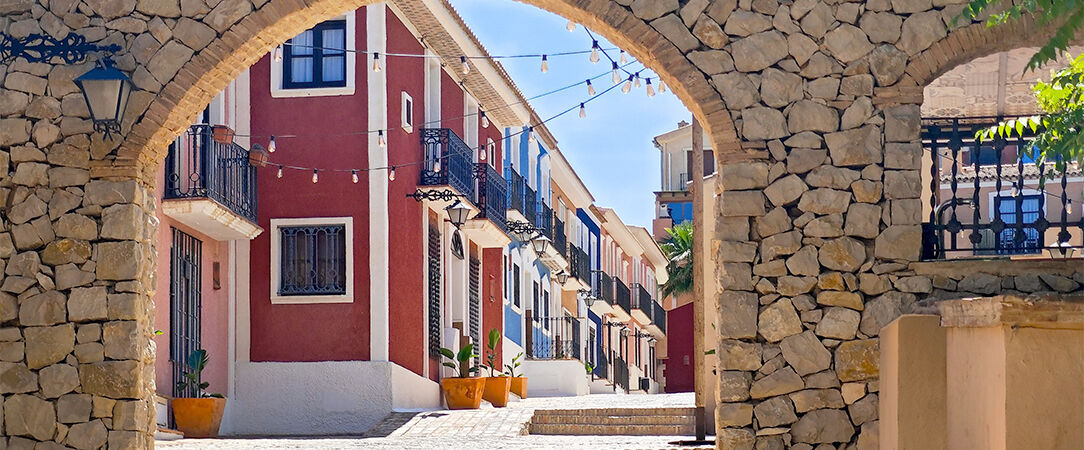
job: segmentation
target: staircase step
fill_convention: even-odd
[[[695,431],[695,425],[587,425],[579,424],[575,425],[559,424],[531,423],[529,427],[529,434],[556,435],[613,435],[664,436],[678,436],[693,435]]]
[[[695,408],[687,407],[666,407],[662,408],[600,408],[578,409],[539,409],[534,412],[535,417],[546,415],[569,416],[582,416],[586,415],[607,416],[665,416],[669,415],[680,416],[691,416],[695,415]]]
[[[690,425],[695,424],[695,417],[690,415],[660,415],[656,416],[640,415],[593,415],[540,415],[532,417],[532,423],[543,424],[563,424],[610,425]]]

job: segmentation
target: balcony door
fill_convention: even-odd
[[[186,362],[191,353],[201,348],[201,261],[202,244],[200,240],[175,228],[171,228],[172,239],[170,253],[170,360],[172,368],[173,397],[194,397],[198,394],[191,387],[183,388],[177,385],[187,371]]]

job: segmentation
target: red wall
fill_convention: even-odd
[[[680,392],[690,392],[695,391],[693,345],[693,307],[692,302],[667,312],[667,357],[664,374],[666,382],[665,391],[669,393]],[[688,365],[684,364],[687,359]]]
[[[414,164],[396,168],[396,180],[389,182],[388,212],[389,216],[389,308],[390,360],[420,375],[424,373],[427,351],[424,347],[427,324],[424,289],[426,252],[422,221],[423,217],[422,204],[405,196],[414,191],[420,178],[421,165]],[[423,157],[419,130],[424,126],[425,88],[425,60],[421,58],[387,58],[388,104],[388,128],[401,127],[402,92],[407,92],[413,100],[414,130],[411,134],[398,129],[388,133],[388,162],[393,165],[419,161]],[[425,50],[394,13],[387,16],[387,53],[421,54]]]
[[[269,165],[259,173],[259,225],[267,231],[252,241],[251,266],[251,360],[258,361],[368,360],[369,356],[369,239],[367,174],[361,171],[359,184],[352,184],[349,173],[321,173],[319,184],[311,183],[312,172],[287,169],[281,179],[276,177],[277,166]],[[366,66],[364,53],[355,53],[357,72],[354,95],[301,98],[270,98],[270,57],[265,56],[251,68],[252,134],[257,136],[298,134],[302,137],[277,139],[277,152],[271,155],[272,164],[279,163],[309,167],[336,168],[367,167],[367,139],[362,135],[340,135],[363,132],[367,129]],[[353,303],[327,304],[270,305],[270,218],[353,216],[354,270]],[[356,33],[359,51],[364,48],[365,14],[362,8],[356,12]],[[255,137],[252,142],[267,145],[267,138]]]
[[[446,71],[442,71],[440,84],[441,86],[441,116],[442,120],[441,124],[431,124],[430,127],[441,128],[448,128],[461,138],[464,138],[464,96],[462,91],[458,84]]]

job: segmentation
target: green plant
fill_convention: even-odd
[[[516,370],[521,364],[520,360],[525,353],[521,352],[511,359],[511,364],[505,365],[507,375],[511,377],[517,377],[523,374],[517,375]]]
[[[471,364],[472,359],[479,356],[473,353],[474,344],[467,344],[460,349],[458,353],[454,353],[452,350],[445,348],[440,348],[440,352],[443,357],[449,360],[442,362],[443,366],[451,368],[457,371],[457,378],[466,378],[479,370],[479,367]]]
[[[590,375],[593,371],[595,369],[594,365],[589,362],[585,362],[584,364],[586,373]]]
[[[665,296],[693,291],[694,265],[694,259],[693,226],[690,220],[666,230],[670,237],[659,246],[668,259],[667,268],[669,276],[668,281],[662,285],[661,294]]]
[[[1025,70],[1036,69],[1048,62],[1056,60],[1060,55],[1066,53],[1077,32],[1084,23],[1084,4],[1076,0],[971,0],[961,13],[953,21],[953,25],[981,18],[983,14],[990,13],[985,22],[988,27],[1004,24],[1011,20],[1017,20],[1025,14],[1035,17],[1035,23],[1041,27],[1054,23],[1057,29],[1048,40],[1030,59]]]
[[[206,367],[209,361],[209,357],[205,349],[200,349],[191,353],[187,358],[186,365],[191,371],[183,373],[183,379],[177,382],[177,390],[183,392],[189,390],[196,391],[196,398],[223,398],[222,394],[215,394],[204,392],[210,383],[201,381],[201,373]]]
[[[499,370],[499,366],[496,360],[497,353],[496,348],[501,338],[501,332],[497,329],[491,329],[488,336],[486,359],[485,367],[489,370],[489,376],[491,377],[498,376]]]

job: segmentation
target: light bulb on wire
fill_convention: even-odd
[[[479,153],[478,157],[480,162],[485,162],[487,157],[487,149],[485,148],[481,148],[480,150],[479,148]]]
[[[621,77],[619,75],[618,69],[618,65],[615,61],[612,64],[612,79],[614,84],[618,83],[621,81]]]
[[[485,112],[480,110],[479,114],[480,116],[480,121],[483,128],[488,128],[490,124],[490,122]]]
[[[438,174],[441,170],[441,162],[439,157],[435,160],[434,165],[434,167],[433,171]]]
[[[590,79],[586,81],[586,82],[588,93],[589,95],[594,96],[596,93],[595,89],[592,84]]]
[[[377,143],[380,148],[384,148],[386,146],[386,142],[383,130],[378,130]]]
[[[584,103],[580,103],[579,113],[579,117],[581,118],[585,118],[586,116],[586,112]]]
[[[663,93],[667,90],[665,82],[663,82],[660,78],[658,90],[659,93]]]
[[[466,57],[461,55],[462,73],[465,75],[470,73],[470,67]]]
[[[621,48],[620,53],[619,60],[621,65],[627,64],[628,62],[627,56],[626,52],[622,49]]]
[[[632,88],[633,82],[633,77],[634,76],[630,75],[624,85],[622,86],[621,91],[626,94],[630,92]]]
[[[634,87],[636,88],[640,88],[641,86],[641,78],[638,72],[637,72],[634,77]]]
[[[318,183],[318,169],[314,169],[313,171],[312,182],[313,184]]]
[[[283,166],[281,165],[278,166],[277,174],[277,178],[282,178],[283,176]]]
[[[1073,215],[1072,204],[1072,199],[1067,199],[1066,208],[1066,213],[1071,215],[1072,213]]]
[[[600,59],[599,52],[600,48],[597,40],[594,40],[592,46],[590,57],[590,61],[593,63],[597,63]]]
[[[395,166],[391,166],[389,169],[388,176],[389,181],[394,181],[396,176]]]
[[[654,87],[653,87],[651,82],[651,78],[647,78],[646,83],[646,92],[648,97],[654,97],[656,93]]]
[[[548,72],[549,69],[548,64],[547,55],[542,55],[541,66],[541,72],[544,73]]]
[[[374,52],[373,54],[373,58],[372,71],[375,72],[379,72],[383,69],[381,69],[380,60],[380,53],[378,52]]]
[[[273,58],[275,62],[281,62],[283,59],[283,50],[281,45],[276,47],[275,48],[273,54]]]
[[[533,130],[533,126],[529,127],[527,132],[528,136],[528,142],[532,144],[536,142],[536,139]]]
[[[270,138],[268,146],[268,152],[273,154],[276,150],[276,141],[274,136],[272,135]]]
[[[570,19],[566,25],[566,29],[570,32],[574,32],[576,28],[576,23]]]
[[[359,177],[357,171],[358,170],[352,170],[352,181],[355,185],[356,184],[359,182]]]

